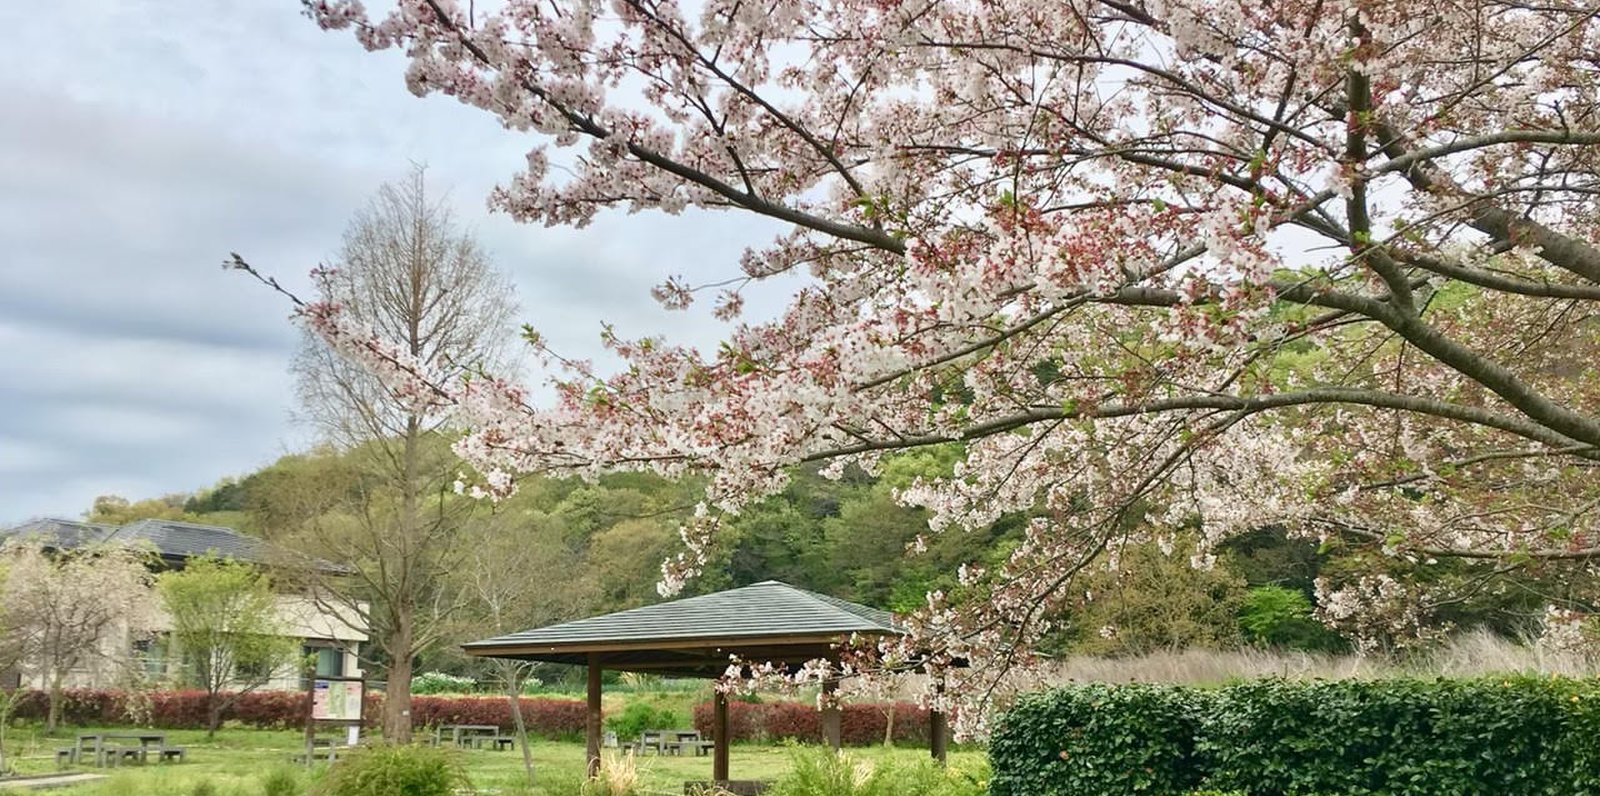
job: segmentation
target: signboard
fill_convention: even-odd
[[[312,712],[312,719],[318,721],[335,721],[358,722],[362,720],[362,710],[363,684],[359,679],[341,680],[316,679],[313,683]]]

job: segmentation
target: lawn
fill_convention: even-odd
[[[294,732],[228,728],[220,732],[214,741],[206,741],[202,731],[167,731],[169,742],[187,747],[187,761],[181,764],[136,766],[109,770],[110,778],[93,784],[48,791],[69,796],[188,796],[209,781],[218,796],[259,796],[259,781],[273,769],[290,768],[289,757],[299,749],[304,737]],[[520,751],[465,750],[460,753],[478,794],[542,794],[543,788],[525,789]],[[645,757],[641,759],[639,769],[648,793],[682,794],[684,781],[710,779],[711,757]],[[75,728],[54,738],[45,737],[37,727],[10,730],[6,747],[20,774],[55,772],[54,749],[71,745]],[[532,746],[538,783],[569,783],[578,781],[584,774],[584,744],[535,740]],[[776,779],[790,769],[790,747],[736,744],[731,751],[731,775],[737,779]],[[851,757],[871,763],[892,755],[897,761],[911,763],[928,759],[927,749],[874,747],[846,750]],[[953,750],[949,761],[954,768],[977,772],[985,766],[982,750]],[[79,766],[74,771],[97,772],[95,768]]]

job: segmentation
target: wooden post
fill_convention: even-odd
[[[600,769],[601,734],[602,720],[601,695],[601,670],[598,653],[589,653],[587,667],[587,710],[586,735],[587,777],[592,778],[598,776]]]
[[[838,683],[837,679],[830,678],[823,681],[822,686],[822,691],[824,695],[824,705],[821,718],[822,732],[825,741],[833,751],[837,752],[842,748],[841,719],[841,710],[834,697],[837,691]]]
[[[314,716],[314,694],[316,670],[314,664],[304,670],[305,684],[305,698],[306,708],[304,734],[305,764],[308,769],[314,766],[314,742],[316,731]]]
[[[720,783],[729,780],[729,766],[730,740],[728,726],[728,699],[725,693],[719,690],[714,694],[713,761],[713,780]]]

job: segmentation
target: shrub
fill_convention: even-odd
[[[456,790],[470,787],[465,772],[456,756],[447,749],[420,746],[374,745],[364,747],[340,757],[330,768],[327,775],[316,787],[316,796],[453,796]]]
[[[477,681],[472,678],[434,671],[421,673],[411,680],[411,692],[415,695],[454,694],[474,694],[478,689]]]
[[[299,774],[292,769],[280,768],[275,768],[266,775],[261,781],[262,796],[299,796],[303,791]]]
[[[1295,683],[1273,680],[1242,684],[1223,690],[1223,706],[1207,720],[1202,745],[1212,763],[1211,785],[1252,795],[1275,793],[1404,794],[1408,796],[1508,793],[1554,795],[1592,793],[1600,779],[1600,769],[1580,759],[1581,751],[1594,745],[1592,735],[1572,743],[1599,692],[1592,684],[1549,678],[1489,678],[1465,680],[1396,680]]]
[[[1335,794],[1342,796],[1449,796],[1514,793],[1529,796],[1595,796],[1600,793],[1600,753],[1594,740],[1600,727],[1600,682],[1546,677],[1300,682],[1274,679],[1246,682],[1214,690],[1165,686],[1075,686],[1025,697],[997,720],[990,751],[995,767],[993,796],[1107,796],[1134,793],[1183,793],[1201,786],[1240,796]]]
[[[773,702],[757,703],[729,700],[729,734],[734,742],[773,742],[783,740],[817,743],[822,741],[821,714],[814,704],[794,702]],[[841,743],[850,746],[868,746],[882,743],[888,724],[888,703],[847,703],[841,707]],[[926,708],[909,702],[896,702],[893,741],[902,744],[924,746],[929,742],[929,715]],[[694,727],[710,738],[713,726],[713,706],[709,701],[694,707]]]
[[[1195,750],[1204,693],[1179,687],[1147,684],[1112,686],[1094,684],[1026,695],[999,719],[989,749],[996,768],[990,791],[997,796],[1090,796],[1102,794],[1183,793],[1198,787],[1204,778]]]
[[[1313,606],[1308,596],[1299,590],[1270,585],[1264,585],[1248,589],[1238,613],[1239,624],[1246,640],[1259,645],[1318,651],[1342,650],[1344,643],[1342,638],[1313,617]]]
[[[606,727],[622,739],[638,738],[643,731],[653,729],[673,729],[682,726],[682,720],[678,713],[666,708],[653,706],[646,702],[636,700],[628,703],[621,713],[605,719]]]
[[[503,696],[415,696],[412,711],[415,726],[421,727],[445,723],[492,724],[506,729],[512,726],[508,699]],[[304,691],[255,691],[241,695],[222,717],[226,720],[261,729],[296,729],[302,727],[310,704]],[[555,698],[521,698],[521,703],[529,734],[557,740],[581,737],[585,727],[585,709],[583,701]],[[120,690],[70,689],[64,694],[63,723],[81,726],[116,726],[128,724],[125,707],[128,694]],[[150,691],[140,697],[149,699],[149,725],[168,729],[204,729],[206,718],[205,692],[196,690]],[[19,719],[42,720],[48,708],[48,696],[42,691],[21,692],[13,715]],[[364,712],[369,727],[376,727],[381,715],[381,695],[370,691],[364,695]]]

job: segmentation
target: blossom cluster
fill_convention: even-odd
[[[604,208],[753,212],[792,226],[739,264],[746,281],[793,273],[806,279],[778,318],[744,320],[711,355],[656,337],[605,340],[626,367],[607,376],[533,342],[556,399],[534,406],[520,386],[489,376],[446,379],[326,305],[306,312],[314,328],[421,405],[447,407],[469,431],[456,448],[480,472],[482,494],[505,494],[521,472],[593,475],[626,468],[705,476],[708,492],[662,577],[668,593],[694,575],[719,537],[719,518],[783,487],[790,467],[817,459],[868,470],[893,450],[956,442],[965,452],[953,473],[905,488],[899,499],[930,509],[933,533],[981,527],[1009,513],[1029,515],[1024,541],[1000,565],[963,571],[959,593],[930,595],[903,647],[877,650],[940,672],[957,698],[987,701],[1030,659],[1030,647],[1078,599],[1071,579],[1087,566],[1119,566],[1123,546],[1198,528],[1197,567],[1232,535],[1270,523],[1417,562],[1458,551],[1533,559],[1600,549],[1600,481],[1587,476],[1600,443],[1595,325],[1575,322],[1600,295],[1595,173],[1600,173],[1600,73],[1581,65],[1600,48],[1600,21],[1576,7],[1469,2],[1427,5],[1336,0],[1164,0],[1158,3],[707,0],[696,8],[632,0],[507,0],[491,11],[453,0],[406,0],[375,16],[353,0],[314,0],[306,10],[324,28],[352,30],[366,48],[402,50],[412,91],[450,95],[541,141],[489,202],[520,221],[583,226]],[[1323,616],[1377,645],[1426,631],[1407,585],[1375,575],[1323,587]],[[700,288],[670,277],[655,293],[668,308],[690,308]],[[718,299],[718,317],[742,317],[736,289]]]

